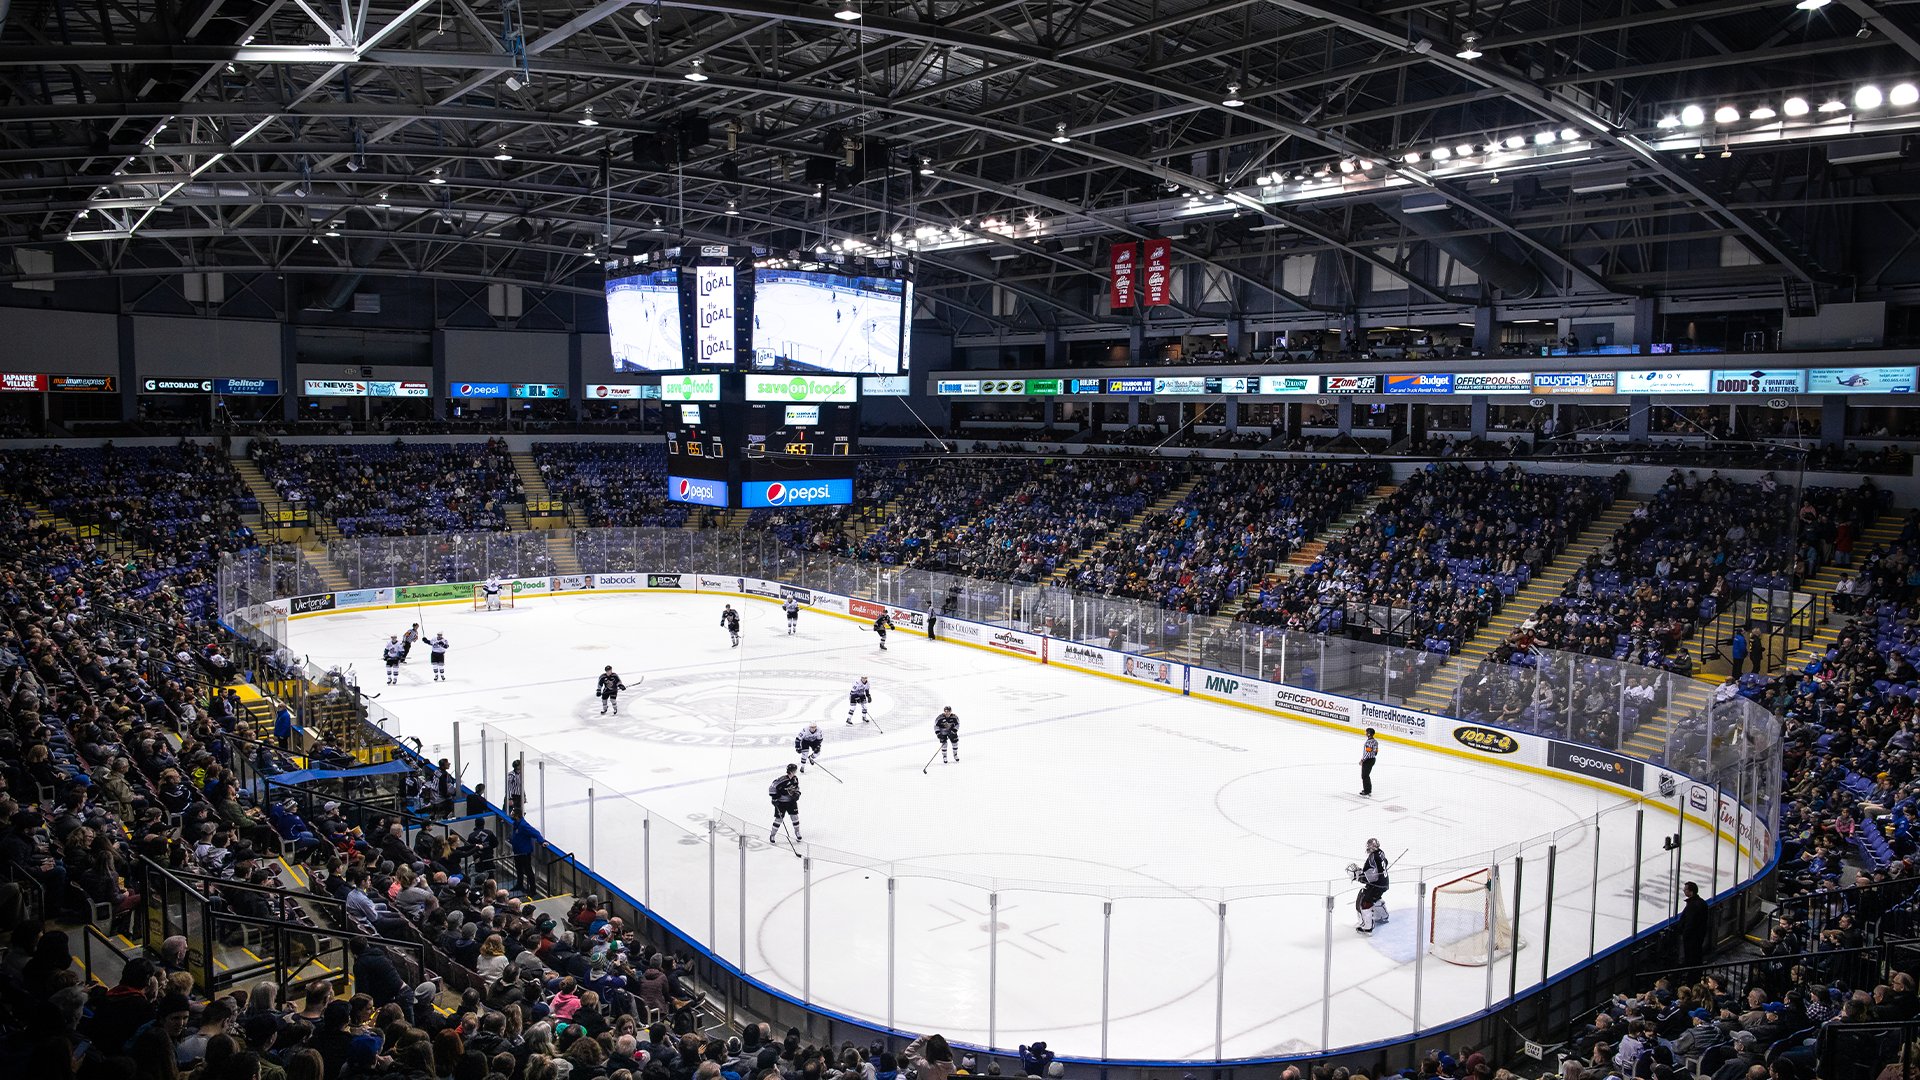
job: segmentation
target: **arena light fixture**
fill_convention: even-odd
[[[1516,134],[1510,136],[1505,140],[1505,144],[1508,149],[1519,149],[1524,146],[1526,141],[1524,137]]]
[[[1783,101],[1782,110],[1787,117],[1794,118],[1805,117],[1811,110],[1811,106],[1805,97],[1793,96]]]
[[[736,200],[728,200],[726,204],[725,214],[728,216],[738,216],[739,213]]]
[[[1067,126],[1064,122],[1057,122],[1055,126],[1055,132],[1050,141],[1056,144],[1066,144],[1071,141],[1070,137],[1066,134]]]
[[[1446,147],[1442,146],[1434,149],[1431,154],[1432,158],[1437,162],[1443,162],[1449,160],[1452,156],[1452,150]]]
[[[1778,114],[1772,106],[1763,104],[1750,111],[1748,115],[1748,120],[1762,121],[1774,119]]]
[[[1855,108],[1864,111],[1869,111],[1881,107],[1885,100],[1884,92],[1876,85],[1868,84],[1858,88],[1854,93],[1853,102]]]
[[[1468,31],[1461,36],[1460,48],[1456,51],[1455,56],[1460,59],[1470,61],[1480,59],[1485,54],[1477,47],[1481,39],[1479,32],[1474,31]]]
[[[1797,10],[1809,12],[1817,11],[1829,5],[1832,0],[1799,0],[1794,5]]]
[[[509,161],[513,160],[513,156],[504,143],[503,143],[498,145],[496,152],[493,156],[493,160],[503,162]]]
[[[430,185],[441,186],[447,183],[439,167],[433,168],[427,181]]]
[[[1698,127],[1706,122],[1706,114],[1704,108],[1696,104],[1690,104],[1682,108],[1679,115],[1681,125],[1687,127]]]
[[[1910,107],[1920,102],[1920,88],[1911,83],[1903,82],[1892,87],[1889,91],[1887,97],[1888,103],[1896,107]]]
[[[1570,127],[1561,129],[1559,133],[1559,137],[1561,141],[1571,143],[1579,140],[1583,137],[1580,132],[1576,129]]]
[[[1556,136],[1555,132],[1551,131],[1543,131],[1535,134],[1533,141],[1536,146],[1547,146],[1551,145],[1555,142]]]
[[[1669,113],[1661,117],[1655,126],[1661,130],[1669,130],[1680,126],[1681,122],[1680,118],[1677,114]]]
[[[585,127],[593,127],[598,126],[599,122],[593,115],[593,110],[591,106],[587,106],[584,110],[583,114],[577,121],[577,125]]]
[[[1741,116],[1739,109],[1731,105],[1724,105],[1717,108],[1714,113],[1714,120],[1716,124],[1729,124],[1737,122]]]
[[[1417,164],[1421,161],[1422,155],[1417,151],[1410,151],[1403,156],[1403,161],[1407,164]]]
[[[703,71],[703,58],[695,57],[691,62],[691,69],[683,77],[688,81],[699,83],[708,81],[709,77]]]
[[[1246,103],[1240,96],[1241,85],[1237,83],[1230,83],[1227,87],[1227,92],[1221,103],[1225,108],[1242,108]]]
[[[845,0],[840,9],[834,13],[834,18],[844,22],[851,22],[860,21],[863,16],[852,0]]]
[[[1342,159],[1339,163],[1339,169],[1342,174],[1350,174],[1354,172],[1356,168],[1355,162],[1351,159]]]
[[[934,175],[934,170],[931,159],[932,158],[923,156],[920,160],[919,170],[918,171],[920,176],[930,176]]]
[[[1455,155],[1463,158],[1472,156],[1475,150],[1474,145],[1462,143],[1454,148]]]

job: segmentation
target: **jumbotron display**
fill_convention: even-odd
[[[816,271],[762,268],[756,272],[754,291],[753,353],[755,370],[831,372],[870,375],[897,374],[905,365],[908,281],[901,277],[851,276]]]
[[[671,372],[686,368],[681,314],[679,269],[672,267],[608,280],[606,288],[610,342],[614,372]]]

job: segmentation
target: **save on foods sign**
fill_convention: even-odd
[[[852,377],[828,377],[801,375],[780,376],[748,374],[746,378],[745,400],[765,402],[852,402],[858,399],[857,384]]]

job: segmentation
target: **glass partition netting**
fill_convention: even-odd
[[[729,734],[714,751],[713,811],[671,819],[647,809],[645,752],[616,762],[518,733],[511,707],[480,707],[436,731],[371,707],[382,727],[432,759],[457,757],[467,780],[504,805],[509,762],[524,761],[527,816],[548,838],[685,936],[748,974],[819,1008],[910,1031],[940,1030],[961,1043],[1010,1047],[1042,1037],[1058,1051],[1084,1057],[1226,1059],[1316,1052],[1437,1026],[1504,1000],[1671,916],[1684,880],[1718,896],[1755,877],[1772,856],[1737,844],[1714,802],[1743,803],[1771,838],[1780,784],[1777,719],[1754,704],[1706,684],[1614,660],[1542,651],[1515,664],[1481,662],[1165,611],[1142,601],[857,562],[786,548],[767,535],[723,530],[617,529],[562,532],[585,572],[701,572],[761,578],[1136,652],[1152,652],[1221,672],[1396,704],[1438,686],[1460,719],[1612,749],[1672,775],[1671,790],[1638,804],[1599,797],[1579,820],[1483,854],[1435,863],[1409,851],[1394,863],[1389,933],[1376,932],[1377,965],[1403,972],[1392,980],[1348,960],[1327,966],[1336,944],[1353,935],[1353,882],[1307,878],[1223,889],[1205,881],[1075,880],[1068,864],[1009,859],[988,873],[961,872],[939,861],[891,862],[854,852],[768,841],[765,760],[735,768],[741,749],[788,742],[807,717],[788,712],[775,678],[734,665],[732,697],[705,701],[706,723]],[[335,540],[324,557],[357,588],[552,573],[548,539],[533,533]],[[1434,889],[1467,875],[1496,884],[1519,945],[1485,966],[1458,967],[1429,954]],[[219,580],[221,609],[242,633],[269,638],[286,625],[249,608],[314,587],[297,550],[264,549],[226,558]]]

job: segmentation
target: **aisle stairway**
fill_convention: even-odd
[[[1675,723],[1707,705],[1708,693],[1698,683],[1722,685],[1731,677],[1727,671],[1702,671],[1693,677],[1700,682],[1677,685],[1673,701],[1629,736],[1626,750],[1639,757],[1658,758]],[[1807,663],[1824,655],[1827,648],[1837,640],[1847,618],[1829,613],[1825,624],[1818,627],[1809,641],[1791,651],[1785,658],[1769,656],[1768,674],[1803,669]],[[1883,515],[1863,531],[1855,546],[1856,557],[1878,545],[1891,545],[1900,535],[1905,512]],[[1826,566],[1801,586],[1801,591],[1829,598],[1834,585],[1851,570],[1842,567]],[[1724,617],[1694,636],[1696,656],[1708,645],[1730,638],[1733,623]],[[1715,666],[1726,668],[1724,660]]]
[[[1345,534],[1397,490],[1397,485],[1383,484],[1377,486],[1368,496],[1332,523],[1317,536],[1294,551],[1287,559],[1287,566],[1294,568],[1283,572],[1289,576],[1304,570],[1316,561],[1332,541]]]
[[[1151,516],[1166,513],[1187,497],[1199,484],[1202,478],[1196,475],[1175,486],[1153,503],[1135,514],[1119,527],[1108,531],[1102,539],[1071,556],[1055,569],[1048,582],[1057,586],[1066,584],[1072,572],[1088,560],[1117,541],[1130,540]]]
[[[1437,673],[1410,696],[1409,704],[1424,710],[1450,714],[1454,708],[1454,692],[1461,679],[1477,668],[1486,658],[1544,606],[1561,595],[1566,584],[1580,571],[1589,557],[1606,546],[1616,531],[1626,523],[1641,501],[1622,496],[1600,513],[1553,558],[1464,644]]]

